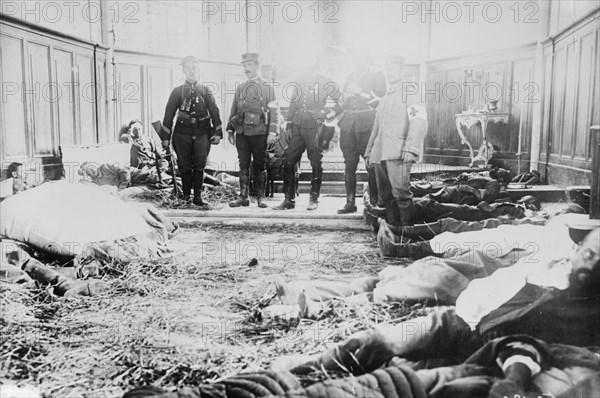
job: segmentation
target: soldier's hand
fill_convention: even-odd
[[[170,144],[170,140],[162,140],[161,143],[162,147],[166,149],[167,148],[168,148]]]
[[[274,144],[276,140],[276,134],[274,133],[269,133],[267,139],[267,145],[269,146]]]
[[[168,160],[162,159],[161,158],[158,162],[158,166],[161,171],[166,171],[168,169],[169,165],[167,161]]]
[[[293,124],[291,122],[287,122],[286,125],[286,131],[291,131],[292,129]]]
[[[220,143],[221,139],[221,137],[219,136],[212,136],[210,140],[212,145],[218,145]]]
[[[404,151],[403,153],[402,151],[402,160],[405,162],[416,162],[418,159],[417,155],[411,152]]]
[[[370,161],[369,156],[365,155],[364,158],[366,168],[372,167],[371,166],[371,165]]]
[[[228,138],[229,143],[234,146],[235,146],[236,142],[235,133],[233,131],[229,131]]]

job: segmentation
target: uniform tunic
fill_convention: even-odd
[[[193,174],[194,186],[200,190],[203,177],[202,175],[210,149],[210,139],[213,132],[211,128],[211,121],[214,128],[214,135],[222,137],[222,129],[219,109],[211,92],[207,87],[197,82],[191,83],[187,81],[172,91],[166,106],[161,138],[165,140],[172,139],[173,147],[177,155],[178,167],[182,176],[182,180],[184,195],[188,195],[192,183],[191,179]]]
[[[320,124],[326,117],[327,112],[325,108],[329,97],[335,104],[333,111],[337,115],[343,110],[339,104],[341,93],[336,83],[321,74],[308,73],[298,78],[291,99],[287,120],[292,126],[292,134],[284,155],[286,164],[293,165],[299,162],[305,149],[313,169],[321,169],[322,151],[315,146],[315,138]]]
[[[253,164],[255,173],[260,173],[266,169],[266,152],[267,148],[266,137],[267,133],[277,133],[278,129],[277,119],[278,107],[275,101],[274,89],[261,76],[239,85],[236,90],[230,115],[228,130],[233,129],[236,134],[236,145],[241,170],[248,169]]]
[[[418,157],[423,150],[423,141],[428,129],[426,110],[417,97],[407,95],[400,87],[387,93],[380,104],[366,150],[365,155],[375,167],[379,199],[379,203],[383,206],[387,206],[395,200],[399,208],[409,208],[412,204],[412,194],[410,190],[410,170],[413,162],[406,162],[402,160],[404,152],[409,152]]]

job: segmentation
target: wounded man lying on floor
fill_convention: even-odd
[[[600,248],[600,229],[594,229],[570,259],[570,271],[563,289],[547,288],[528,282],[513,296],[479,320],[474,331],[461,317],[461,308],[441,308],[425,317],[413,319],[394,326],[359,332],[322,354],[312,357],[282,358],[274,363],[273,370],[242,374],[224,379],[213,384],[181,389],[171,393],[152,386],[137,388],[125,394],[126,398],[159,397],[163,398],[236,397],[376,397],[389,398],[428,397],[503,398],[509,396],[596,397],[600,392]],[[340,370],[355,376],[327,380],[303,387],[297,377],[319,369],[327,371]]]
[[[419,259],[406,267],[390,266],[379,272],[378,276],[359,278],[348,282],[340,281],[294,281],[286,283],[281,279],[276,279],[277,292],[284,305],[292,306],[290,313],[294,311],[293,306],[298,306],[301,317],[314,318],[327,308],[329,299],[344,298],[353,302],[371,300],[377,303],[387,302],[428,300],[434,303],[445,305],[454,305],[458,296],[467,288],[472,280],[488,277],[501,269],[507,269],[512,276],[502,288],[505,292],[520,288],[527,275],[556,269],[561,273],[560,260],[569,259],[573,244],[564,221],[565,217],[557,217],[545,226],[529,224],[517,225],[502,225],[495,229],[458,233],[446,232],[436,236],[430,241],[404,245],[412,250],[413,257]]]
[[[167,241],[176,228],[174,224],[152,205],[144,203],[127,203],[91,185],[71,182],[63,181],[48,182],[9,198],[0,203],[0,235],[31,246],[40,251],[59,257],[74,257],[82,260],[89,258],[110,262],[126,262],[136,258],[151,257],[161,257],[170,252]]]

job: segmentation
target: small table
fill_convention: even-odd
[[[456,119],[456,125],[458,133],[461,139],[461,144],[466,144],[469,148],[471,161],[468,167],[472,167],[474,163],[477,159],[484,159],[486,168],[489,160],[487,147],[488,143],[486,136],[486,130],[489,122],[508,124],[509,117],[509,113],[483,112],[463,112],[463,113],[455,115]],[[485,157],[481,150],[476,158],[474,152],[471,144],[462,131],[462,125],[469,129],[477,123],[481,124],[483,140],[483,147],[485,151]]]

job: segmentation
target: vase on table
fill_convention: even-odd
[[[491,100],[487,102],[486,106],[488,111],[490,112],[494,112],[498,109],[497,104],[499,100]]]

